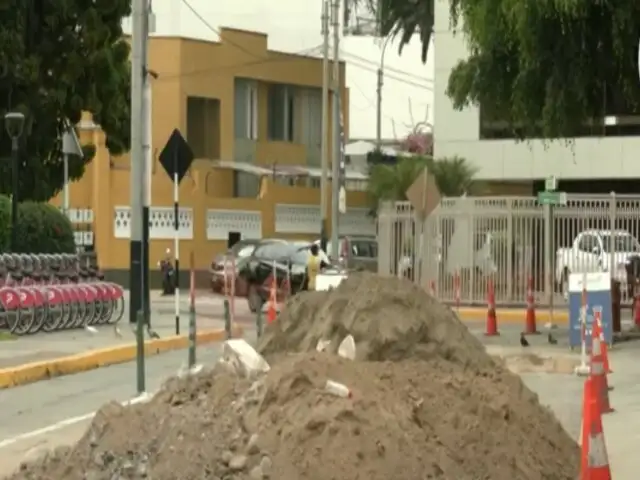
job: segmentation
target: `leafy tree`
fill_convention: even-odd
[[[130,140],[130,93],[129,47],[121,28],[121,20],[131,12],[131,0],[57,0],[39,1],[0,0],[0,115],[13,110],[24,112],[26,118],[25,129],[20,141],[19,200],[47,201],[62,189],[64,178],[60,139],[67,121],[77,124],[83,111],[91,112],[106,134],[106,144],[112,154],[117,155],[128,151]],[[0,193],[11,194],[11,140],[4,131],[0,137]],[[80,178],[93,155],[93,148],[87,148],[84,159],[72,156],[69,160],[69,173],[71,180]]]
[[[433,175],[442,196],[459,196],[474,191],[474,178],[476,171],[466,160],[458,157],[440,159],[436,160],[429,156],[408,156],[399,158],[395,164],[382,164],[374,165],[371,170],[368,185],[369,193],[376,206],[382,201],[407,201],[406,192],[426,166]]]
[[[638,40],[640,36],[640,2],[633,0],[608,1],[482,0],[449,0],[453,27],[464,36],[470,55],[455,66],[449,78],[447,93],[456,108],[461,109],[471,104],[480,105],[483,117],[490,120],[505,121],[515,138],[570,138],[601,128],[603,116],[637,111],[640,103],[640,83],[638,79]],[[400,35],[400,50],[418,32],[422,43],[422,61],[426,60],[434,23],[434,0],[358,0],[379,18],[382,35]]]
[[[480,104],[484,118],[506,121],[517,138],[541,137],[548,138],[573,137],[585,132],[585,125],[601,124],[604,115],[635,109],[640,101],[640,84],[638,78],[638,40],[640,36],[640,2],[629,0],[595,2],[591,1],[493,0],[451,0],[451,11],[454,24],[463,33],[470,51],[469,58],[458,63],[450,75],[447,92],[456,108],[462,109],[469,104]]]
[[[434,6],[435,0],[354,0],[353,9],[362,6],[374,15],[379,22],[380,35],[385,37],[390,36],[399,37],[399,51],[402,52],[403,47],[410,42],[415,34],[419,34],[422,45],[422,61],[426,62],[434,25]]]

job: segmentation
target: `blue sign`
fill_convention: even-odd
[[[592,329],[596,311],[600,313],[601,325],[607,345],[611,345],[613,332],[612,321],[611,288],[610,274],[604,272],[577,274],[571,274],[569,280],[569,343],[572,348],[581,346],[582,336],[583,287],[586,281],[586,324],[585,341],[587,349],[591,349]]]

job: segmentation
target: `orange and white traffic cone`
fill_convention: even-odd
[[[604,331],[601,318],[602,318],[602,314],[601,310],[594,307],[594,322],[598,324],[600,335],[601,345],[603,357],[603,361],[604,369],[607,374],[613,373],[612,368],[611,370],[608,354],[608,346],[604,335]]]
[[[271,283],[267,311],[267,323],[270,324],[274,322],[277,317],[277,300],[276,283],[275,279]]]
[[[436,284],[435,280],[431,280],[430,283],[430,295],[435,298],[437,293],[436,288]]]
[[[604,366],[600,326],[598,322],[594,320],[592,327],[592,343],[590,369],[590,376],[593,377],[594,392],[598,402],[599,410],[600,414],[606,414],[614,411],[610,404],[609,397],[609,390],[607,376]]]
[[[495,292],[492,280],[490,278],[487,283],[488,295],[488,306],[485,336],[495,336],[499,335],[497,322],[497,318],[495,300]]]
[[[527,295],[526,296],[527,308],[525,318],[525,329],[524,333],[528,335],[541,333],[537,329],[536,321],[535,304],[534,294],[533,287],[533,278],[530,276],[528,279]]]
[[[274,260],[273,266],[273,270],[270,277],[269,294],[269,298],[267,308],[267,323],[270,324],[276,321],[277,315],[277,284],[276,265]]]
[[[580,480],[612,480],[605,440],[603,431],[602,418],[598,403],[597,397],[594,391],[596,389],[594,381],[595,377],[588,377],[585,382],[583,402],[583,415],[581,440],[581,465]]]

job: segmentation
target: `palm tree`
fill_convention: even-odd
[[[375,17],[379,23],[379,32],[381,36],[389,36],[400,37],[399,51],[402,52],[403,47],[410,42],[414,34],[418,33],[422,44],[422,61],[426,62],[429,47],[434,27],[434,16],[435,0],[353,0],[355,8],[361,5],[375,15]]]
[[[409,156],[400,158],[396,164],[392,165],[381,164],[374,165],[370,173],[368,190],[376,210],[380,201],[407,201],[406,192],[426,166],[433,175],[441,195],[450,197],[457,196],[473,192],[476,169],[464,159],[459,157],[445,158],[436,160],[428,156]]]

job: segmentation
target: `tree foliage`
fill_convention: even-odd
[[[14,253],[75,253],[75,244],[73,228],[71,222],[60,210],[48,203],[26,201],[18,205],[18,222],[16,227],[18,243]],[[11,200],[7,197],[0,194],[0,251],[4,252],[11,251]]]
[[[371,170],[368,185],[368,191],[376,206],[381,201],[407,201],[406,192],[418,177],[425,167],[433,174],[441,195],[449,197],[460,196],[467,193],[472,193],[476,171],[465,159],[459,157],[435,159],[429,156],[408,156],[399,158],[395,164],[382,164],[374,165]]]
[[[10,111],[22,111],[27,119],[20,144],[19,199],[47,201],[63,187],[63,168],[60,139],[67,120],[74,124],[78,123],[83,111],[91,112],[106,134],[106,144],[112,154],[121,154],[128,150],[130,141],[130,82],[129,47],[121,28],[121,20],[131,13],[130,0],[56,0],[38,1],[0,0],[0,115]],[[0,193],[11,193],[11,164],[10,160],[11,140],[4,132],[0,138]],[[80,178],[94,151],[87,149],[85,158],[70,157],[69,172],[71,180]]]
[[[399,51],[402,52],[404,46],[412,40],[415,34],[419,35],[422,46],[422,61],[426,62],[429,47],[433,33],[434,19],[434,0],[355,0],[355,6],[362,5],[373,14],[378,21],[379,32],[382,37],[390,36],[399,38]]]
[[[624,113],[620,109],[636,109],[640,100],[640,83],[638,77],[638,41],[640,37],[640,3],[635,0],[599,1],[565,0],[451,0],[452,24],[463,33],[470,52],[469,58],[458,63],[450,74],[447,92],[456,108],[461,109],[470,104],[480,105],[485,118],[506,121],[517,138],[541,137],[548,138],[573,137],[585,131],[585,125],[601,124],[603,116]]]

